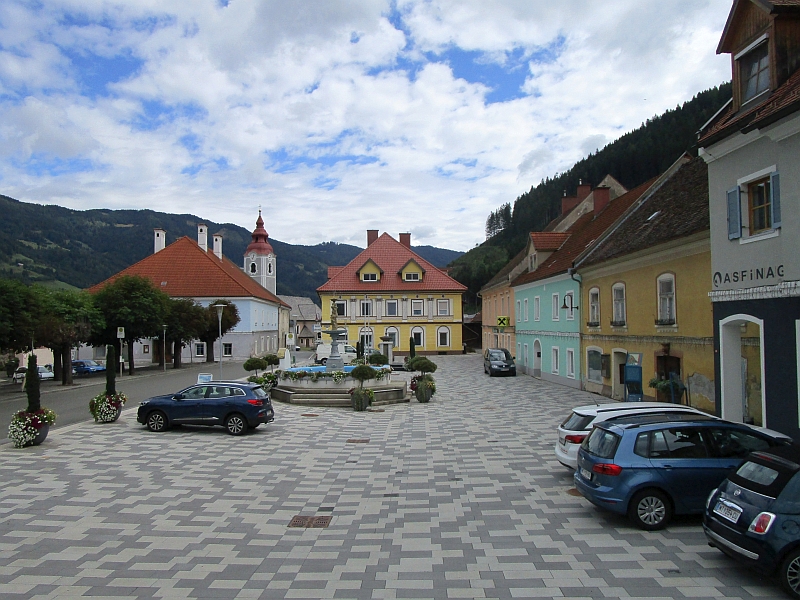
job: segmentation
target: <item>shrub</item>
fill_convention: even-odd
[[[363,386],[364,381],[375,378],[377,374],[375,369],[369,366],[365,365],[360,365],[351,370],[350,376],[359,381],[360,387],[364,387]]]
[[[389,360],[387,356],[383,354],[378,353],[370,355],[368,360],[370,365],[380,366],[388,364]]]
[[[408,362],[407,368],[412,371],[417,371],[423,373],[434,373],[437,369],[437,365],[425,356],[416,356]]]
[[[353,390],[351,393],[351,400],[354,411],[363,411],[367,409],[374,399],[374,394],[373,390],[369,389],[358,388]]]
[[[244,362],[243,366],[244,370],[249,372],[256,371],[256,375],[258,375],[258,370],[265,371],[268,365],[267,359],[266,361],[265,358],[251,357]]]
[[[415,342],[413,336],[411,336],[410,341],[410,348],[409,355],[410,359],[412,359],[416,356],[416,352],[415,347],[416,349]]]
[[[280,364],[280,360],[276,354],[268,354],[262,359],[266,361],[266,365],[272,368]]]

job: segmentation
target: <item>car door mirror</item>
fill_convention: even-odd
[[[180,400],[184,399],[184,396],[181,394],[177,394],[172,397],[173,400]]]

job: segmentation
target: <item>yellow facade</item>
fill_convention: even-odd
[[[659,395],[648,384],[651,378],[662,377],[669,371],[675,371],[688,386],[691,405],[713,413],[715,408],[712,304],[708,294],[711,289],[711,259],[708,231],[677,243],[662,244],[658,247],[580,270],[582,295],[582,357],[587,368],[583,372],[585,389],[622,400],[624,376],[621,369],[629,354],[642,354],[643,391],[647,400],[655,400]],[[601,370],[596,369],[598,351],[601,357]],[[672,301],[666,291],[672,288]],[[665,287],[660,287],[660,281],[667,282]],[[673,318],[660,318],[672,313]],[[669,302],[674,308],[669,313]]]
[[[381,337],[396,333],[395,353],[407,353],[410,348],[410,338],[416,332],[423,343],[416,345],[416,352],[433,354],[462,352],[462,303],[460,294],[446,293],[394,294],[390,293],[344,294],[321,292],[323,332],[331,325],[331,300],[344,304],[344,315],[337,315],[337,325],[348,330],[347,339],[354,343],[360,339],[365,329],[373,334],[372,347],[379,348]],[[362,302],[368,303],[367,315],[363,315]],[[395,304],[397,315],[391,315],[390,304]],[[406,268],[413,270],[414,266],[422,272],[415,263],[409,263]],[[362,274],[373,263],[368,262],[361,270]],[[420,308],[422,315],[412,314]],[[323,342],[328,342],[327,336],[323,333]]]
[[[502,347],[507,349],[514,355],[516,346],[515,327],[517,316],[514,305],[514,293],[506,282],[504,285],[486,290],[482,290],[481,294],[482,304],[481,312],[482,322],[482,342],[484,350],[491,347]],[[509,316],[509,326],[504,328],[498,328],[498,316]]]

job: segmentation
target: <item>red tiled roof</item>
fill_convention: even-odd
[[[464,292],[467,288],[393,238],[389,234],[384,233],[344,267],[340,267],[325,284],[317,288],[317,292],[358,292],[363,293],[379,291],[414,292]],[[378,282],[362,282],[358,276],[358,271],[369,258],[385,272]],[[401,279],[399,272],[411,259],[426,271],[420,282],[408,282]],[[333,269],[329,266],[329,275]]]
[[[245,254],[249,253],[252,251],[264,255],[274,254],[274,250],[268,240],[269,235],[264,228],[264,222],[262,218],[260,210],[256,224],[256,228],[251,235],[252,240],[246,249]]]
[[[328,269],[328,279],[330,279],[340,272],[344,267],[342,266],[329,266]]]
[[[538,268],[532,272],[523,273],[512,282],[513,287],[542,279],[566,272],[568,268],[573,267],[573,261],[609,228],[616,222],[618,218],[646,192],[655,181],[653,179],[610,201],[596,216],[592,213],[588,213],[577,220],[571,229],[572,233],[567,241]]]
[[[211,250],[204,252],[196,242],[185,235],[156,253],[149,256],[98,284],[87,289],[90,293],[94,293],[123,276],[141,276],[151,281],[156,287],[172,297],[183,298],[196,298],[200,297],[223,298],[254,297],[288,307],[290,307],[246,274],[227,258],[219,259]]]
[[[554,251],[559,249],[566,240],[570,237],[571,233],[565,232],[541,232],[530,232],[530,238],[534,245],[534,248],[538,251]]]

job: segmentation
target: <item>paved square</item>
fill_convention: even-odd
[[[526,377],[491,379],[482,374],[481,356],[437,356],[437,394],[431,404],[389,405],[384,412],[355,413],[344,409],[310,409],[275,403],[277,421],[243,438],[230,437],[222,430],[184,427],[161,434],[150,433],[135,422],[135,407],[125,411],[119,423],[104,425],[87,422],[52,432],[42,447],[20,450],[0,445],[0,596],[2,600],[58,598],[214,598],[383,599],[410,598],[785,598],[774,583],[746,570],[707,545],[698,518],[678,519],[664,532],[646,533],[572,495],[572,475],[553,458],[555,428],[573,406],[592,402],[597,397]],[[298,516],[332,516],[329,527],[288,527]],[[367,444],[347,444],[349,439],[370,439]]]

